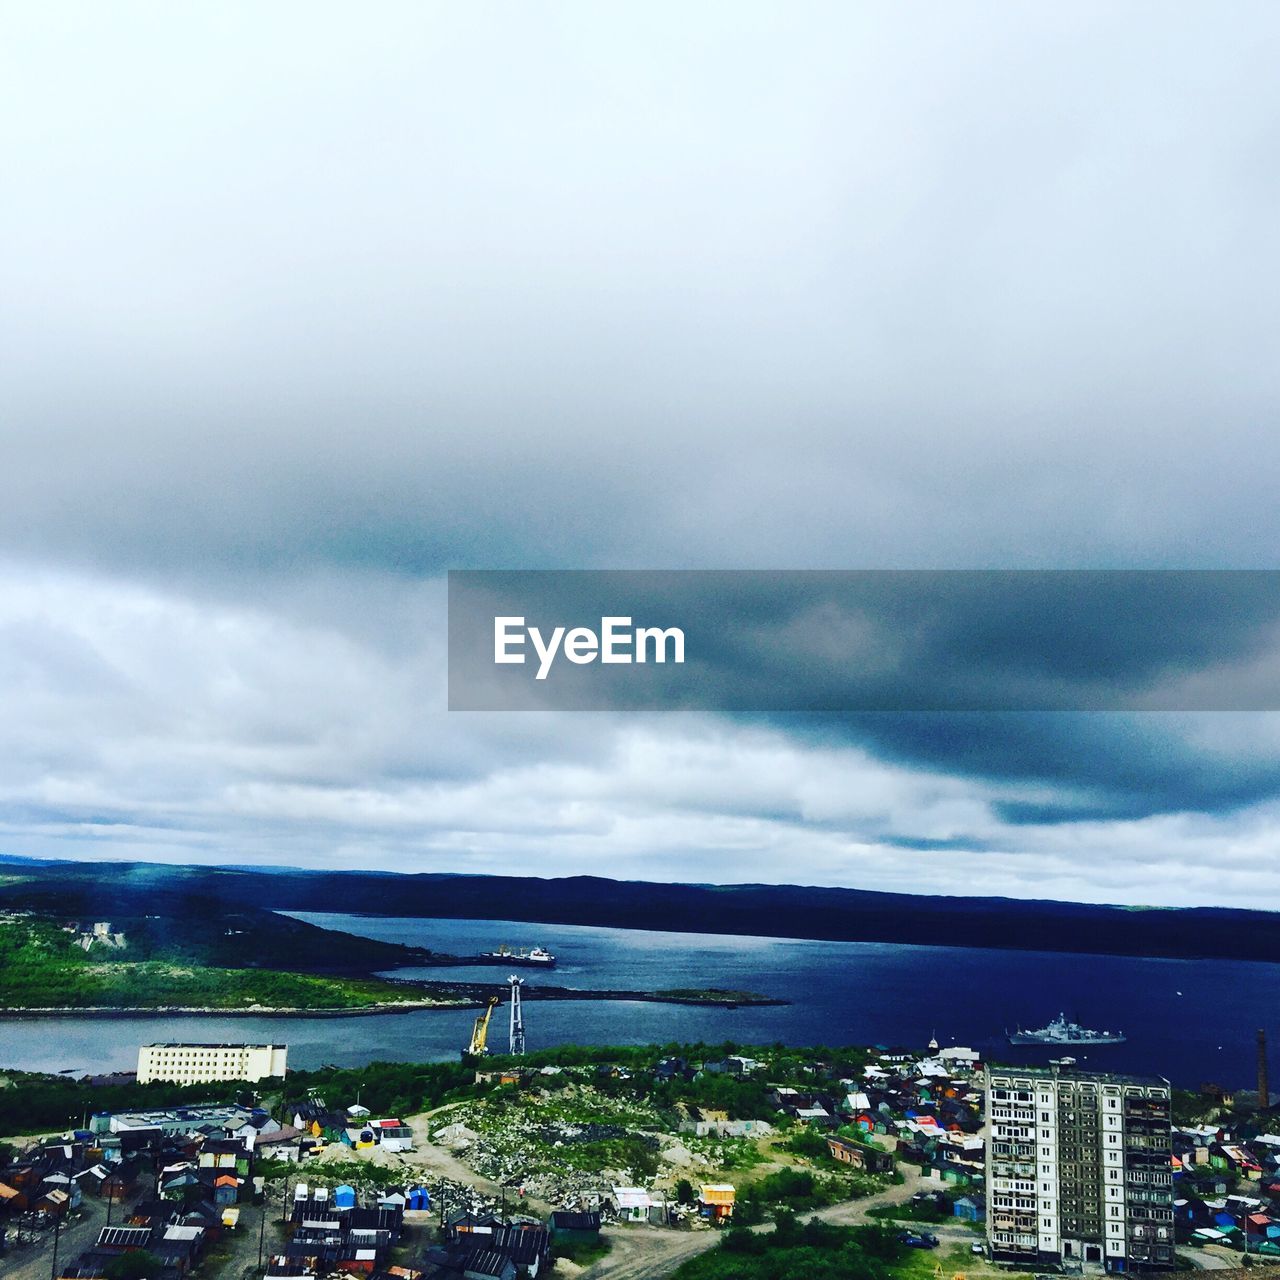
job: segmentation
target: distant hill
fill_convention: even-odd
[[[140,863],[44,862],[6,858],[9,882],[0,884],[0,906],[30,906],[70,916],[136,917],[148,914],[199,919],[239,908],[505,920],[763,936],[1168,957],[1249,959],[1280,962],[1280,913],[1219,908],[1141,909],[1047,901],[915,895],[840,888],[744,884],[728,886],[617,881],[599,877],[540,878],[478,875],[223,869]]]

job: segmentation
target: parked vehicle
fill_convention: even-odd
[[[911,1248],[926,1249],[937,1248],[940,1242],[937,1236],[930,1233],[905,1231],[899,1235],[900,1242]]]

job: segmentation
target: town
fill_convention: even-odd
[[[637,1049],[567,1047],[528,1054],[465,1053],[457,1063],[290,1071],[285,1045],[163,1043],[140,1046],[136,1074],[75,1080],[10,1075],[0,1090],[0,1114],[11,1133],[0,1150],[0,1271],[22,1280],[167,1280],[224,1276],[303,1280],[351,1274],[401,1280],[505,1280],[542,1275],[608,1277],[753,1275],[751,1257],[794,1241],[887,1250],[890,1273],[966,1276],[1239,1268],[1280,1261],[1280,1110],[1269,1097],[1265,1035],[1258,1033],[1257,1091],[1174,1090],[1166,1080],[1083,1070],[1068,1056],[1037,1067],[999,1066],[965,1045],[827,1050],[691,1046]],[[80,1104],[80,1122],[44,1133],[50,1111]],[[157,1099],[147,1105],[94,1107],[96,1097]],[[727,1249],[738,1259],[715,1271]]]

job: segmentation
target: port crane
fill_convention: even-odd
[[[489,1025],[494,1008],[501,1002],[497,995],[490,998],[485,1012],[475,1018],[468,1053],[475,1056],[481,1056],[487,1053],[487,1037]]]

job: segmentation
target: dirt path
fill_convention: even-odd
[[[611,1241],[611,1251],[606,1257],[581,1273],[580,1280],[660,1280],[671,1275],[683,1262],[714,1247],[722,1235],[717,1231],[682,1231],[646,1226],[611,1226],[601,1233]]]
[[[1203,1248],[1189,1247],[1180,1247],[1177,1251],[1179,1258],[1183,1259],[1195,1270],[1215,1271],[1240,1269],[1242,1254],[1212,1246]]]
[[[905,1177],[903,1183],[891,1186],[873,1195],[856,1200],[841,1202],[802,1216],[815,1217],[830,1223],[843,1226],[857,1225],[867,1221],[871,1210],[888,1205],[905,1203],[926,1181],[915,1166],[905,1164],[898,1166]],[[926,1225],[925,1230],[935,1231],[935,1227]]]
[[[610,1254],[582,1273],[581,1280],[665,1280],[685,1261],[714,1247],[723,1236],[719,1231],[679,1231],[660,1227],[608,1227],[604,1233],[611,1241]],[[906,1202],[924,1181],[914,1166],[904,1166],[904,1182],[862,1199],[839,1203],[803,1217],[814,1217],[843,1226],[856,1225],[868,1220],[869,1211],[878,1207]],[[772,1224],[762,1224],[757,1231],[772,1231]],[[971,1233],[963,1232],[965,1239],[974,1239]]]
[[[0,1274],[7,1280],[49,1280],[53,1259],[54,1230],[49,1229],[37,1236],[35,1241],[21,1248],[11,1248],[0,1263]],[[106,1220],[105,1204],[94,1200],[85,1200],[79,1220],[72,1220],[58,1232],[57,1256],[59,1267],[71,1261],[95,1243],[99,1232]],[[121,1217],[118,1206],[112,1216],[117,1223]],[[12,1225],[9,1233],[12,1240]]]

